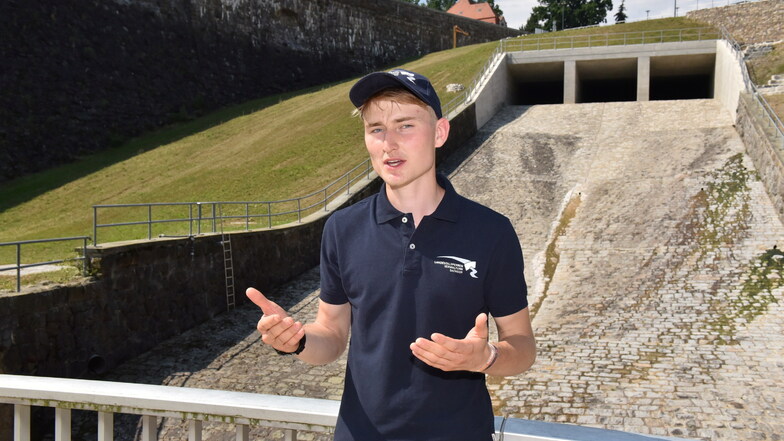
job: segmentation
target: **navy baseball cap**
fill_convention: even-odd
[[[372,96],[384,89],[395,87],[403,87],[412,93],[435,111],[437,117],[441,119],[442,115],[440,101],[433,86],[427,78],[417,73],[402,69],[395,69],[388,72],[375,72],[367,75],[357,81],[351,89],[349,93],[350,100],[357,108],[363,105]]]

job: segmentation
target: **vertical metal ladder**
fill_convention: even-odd
[[[230,235],[225,233],[224,228],[224,218],[222,212],[222,204],[219,204],[220,229],[221,233],[221,243],[223,251],[224,270],[225,276],[227,311],[233,310],[235,306],[235,293],[234,286],[233,263],[231,241]]]

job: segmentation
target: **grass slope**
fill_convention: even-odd
[[[132,140],[120,146],[55,169],[0,184],[0,242],[53,237],[92,235],[92,204],[201,201],[276,200],[300,196],[322,188],[366,158],[358,119],[350,117],[352,107],[346,96],[355,79],[344,82],[262,99],[227,108],[190,122],[167,128]],[[452,98],[445,88],[448,83],[468,84],[481,69],[496,46],[493,42],[433,53],[402,66],[428,75],[445,103]],[[526,36],[522,40],[577,35],[596,35],[700,27],[704,25],[681,17]],[[75,244],[26,247],[22,261],[39,261],[71,254]],[[102,230],[101,242],[128,239],[127,232]],[[15,262],[14,250],[9,247],[0,247],[0,264]],[[114,221],[110,216],[100,222]]]
[[[132,140],[124,145],[55,169],[0,184],[0,242],[80,235],[92,235],[92,204],[236,200],[252,201],[285,199],[305,194],[323,187],[366,158],[359,120],[351,117],[352,106],[347,97],[352,81],[254,101],[220,111],[191,122]],[[444,91],[446,83],[468,83],[485,63],[496,43],[488,43],[434,53],[404,65],[430,77],[439,91]],[[22,259],[27,262],[48,258],[50,252],[68,254],[75,244],[27,246]],[[0,248],[0,263],[12,263],[15,259],[12,247]],[[101,235],[101,242],[128,239],[106,230]],[[450,99],[446,92],[441,92],[444,100]]]

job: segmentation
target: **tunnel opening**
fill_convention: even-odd
[[[541,81],[539,82],[527,82],[518,86],[518,91],[514,100],[514,104],[519,105],[552,104],[561,104],[564,102],[563,91],[564,87],[562,81]]]
[[[675,76],[651,78],[650,91],[650,100],[668,100],[713,98],[712,83],[712,75],[688,75],[686,76]]]
[[[668,100],[713,98],[714,92],[714,85],[713,81],[715,66],[715,54],[701,54],[697,55],[651,57],[650,76],[650,100]]]
[[[511,76],[513,84],[511,96],[511,104],[516,105],[559,104],[564,103],[564,62],[553,62],[529,63],[509,66]]]
[[[610,102],[635,101],[637,98],[637,84],[636,79],[620,78],[622,79],[600,79],[588,80],[581,82],[579,87],[580,93],[577,102],[581,103]]]
[[[635,101],[637,97],[637,58],[621,58],[619,59],[593,60],[577,61],[575,66],[576,74],[576,84],[575,103]]]
[[[706,53],[679,55],[640,56],[639,66],[637,56],[600,59],[593,56],[589,59],[553,60],[553,54],[543,55],[548,61],[539,61],[510,63],[508,67],[510,92],[507,101],[514,105],[613,102],[647,100],[710,99],[714,97],[715,53]]]

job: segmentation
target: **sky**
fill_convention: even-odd
[[[723,6],[736,3],[741,0],[624,0],[624,4],[628,22],[658,18],[673,17],[676,5],[678,16],[681,16],[690,11],[698,9]],[[504,13],[508,27],[519,28],[526,23],[534,6],[541,5],[537,0],[495,0],[495,4],[499,6]],[[613,10],[607,15],[608,25],[615,22],[614,16],[622,0],[613,0]]]

